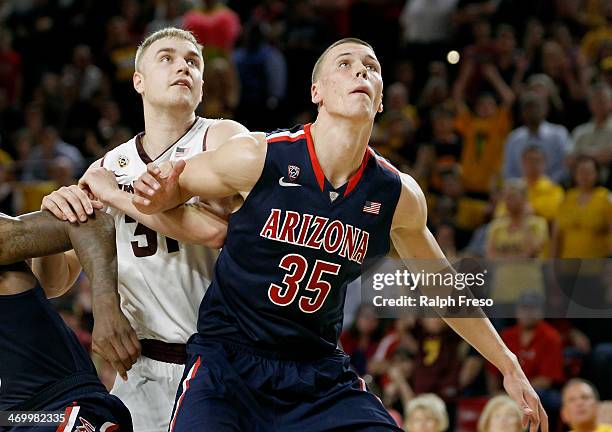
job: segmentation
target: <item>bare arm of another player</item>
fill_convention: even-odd
[[[531,421],[530,432],[536,432],[539,425],[544,432],[548,432],[548,422],[546,414],[535,392],[521,369],[516,357],[505,345],[487,318],[483,314],[481,318],[444,318],[447,324],[499,369],[504,374],[504,385],[508,393],[519,405],[523,412],[523,422]],[[399,255],[413,272],[437,273],[451,267],[426,225],[427,211],[425,198],[418,184],[408,175],[402,173],[402,192],[394,216],[391,233],[392,242]]]
[[[119,307],[119,296],[117,292],[117,269],[114,222],[112,217],[102,212],[97,212],[87,223],[72,224],[59,220],[48,212],[35,212],[15,218],[0,215],[0,265],[43,255],[54,254],[74,248],[91,282],[93,294],[94,333],[93,338],[93,349],[107,359],[122,376],[126,377],[126,372],[140,355],[140,345],[136,335]],[[50,291],[44,288],[48,298],[60,295],[66,291]]]
[[[174,208],[194,196],[198,196],[202,199],[216,199],[240,194],[243,198],[247,196],[261,175],[265,161],[267,146],[264,133],[238,134],[215,150],[202,153],[184,161],[165,162],[158,167],[152,164],[148,165],[148,172],[142,175],[134,184],[135,194],[132,199],[136,207],[144,213],[151,214],[165,211]]]
[[[81,264],[73,249],[65,252],[34,258],[31,265],[33,271],[42,286],[46,291],[63,292],[69,289],[74,283],[81,272]],[[73,223],[86,221],[89,216],[93,214],[94,209],[103,209],[103,203],[93,200],[75,186],[61,188],[44,197],[41,206],[41,210],[48,210],[60,220],[68,220]],[[101,160],[98,160],[91,164],[90,168],[100,166]]]

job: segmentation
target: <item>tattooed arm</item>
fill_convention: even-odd
[[[106,358],[125,380],[126,372],[139,356],[140,346],[137,336],[120,309],[117,288],[117,269],[114,222],[112,217],[102,212],[98,212],[85,223],[73,224],[58,220],[50,212],[35,212],[15,218],[0,214],[0,264],[7,264],[30,258],[59,253],[67,250],[74,249],[91,283],[93,295],[94,330],[92,349]],[[48,297],[60,295],[65,291],[45,291]]]

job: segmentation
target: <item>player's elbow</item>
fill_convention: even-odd
[[[225,242],[227,233],[227,225],[219,224],[219,226],[214,227],[210,227],[204,232],[200,233],[195,240],[195,243],[203,245],[210,248],[217,249],[222,248]]]

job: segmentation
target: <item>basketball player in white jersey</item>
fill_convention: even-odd
[[[211,278],[213,265],[225,237],[226,222],[218,213],[224,209],[216,204],[214,213],[208,211],[211,207],[195,199],[159,217],[141,214],[132,204],[133,183],[146,169],[147,163],[187,158],[207,149],[214,149],[235,134],[246,131],[240,124],[229,120],[210,120],[197,117],[194,112],[202,97],[202,74],[204,65],[200,47],[191,33],[175,28],[159,30],[147,38],[137,50],[133,87],[143,96],[145,131],[112,150],[93,164],[85,175],[88,193],[77,186],[62,188],[44,198],[42,208],[50,211],[58,217],[72,222],[85,221],[93,209],[106,205],[116,224],[121,308],[135,330],[142,346],[142,355],[127,348],[123,354],[118,376],[112,390],[131,410],[135,431],[166,431],[176,393],[184,368],[186,340],[195,332],[198,307]],[[36,260],[32,267],[44,286],[70,285],[81,271],[76,255],[72,252]],[[100,352],[100,345],[94,340],[94,349]],[[114,335],[101,335],[101,341]]]

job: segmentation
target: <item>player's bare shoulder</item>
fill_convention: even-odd
[[[421,188],[414,178],[407,174],[400,172],[401,188],[401,192],[392,223],[392,229],[402,228],[413,229],[419,229],[425,226],[427,218],[427,207],[425,197]]]
[[[226,142],[232,137],[241,133],[249,133],[248,129],[241,124],[233,120],[227,119],[220,119],[215,121],[209,127],[206,146],[207,150],[214,150]]]

